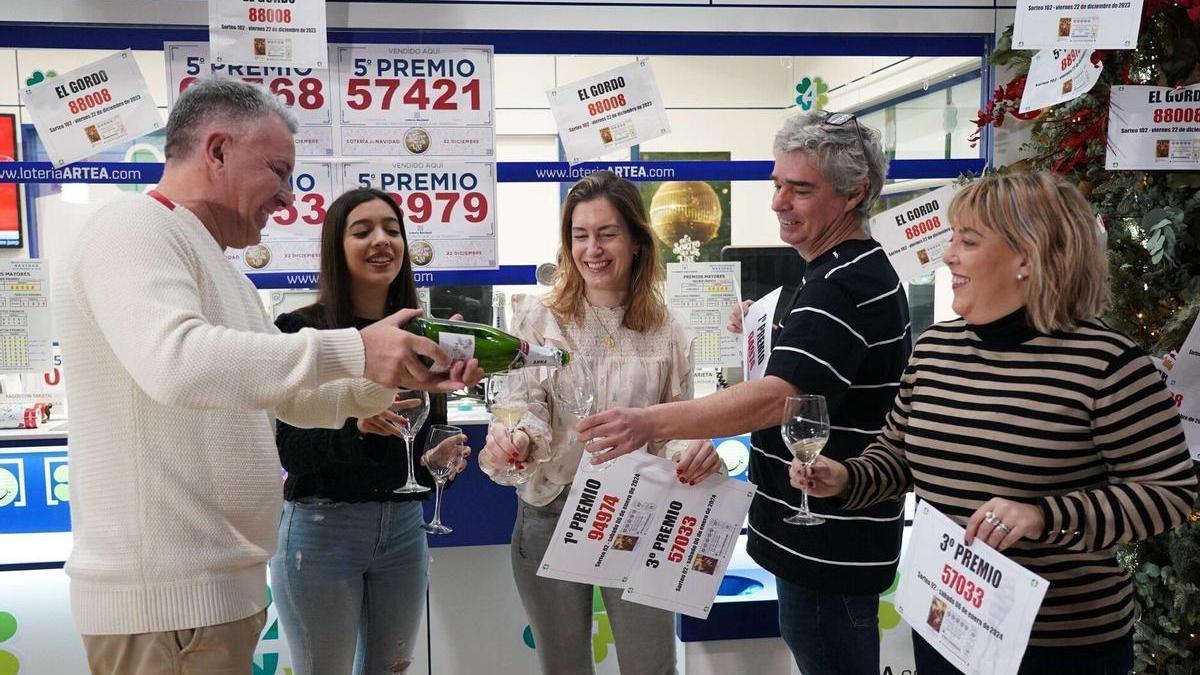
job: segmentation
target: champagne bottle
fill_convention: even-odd
[[[406,330],[429,339],[439,344],[453,360],[478,359],[480,367],[488,374],[516,369],[528,366],[540,366],[557,367],[566,365],[570,359],[568,352],[554,347],[534,345],[491,326],[476,323],[455,321],[425,317],[417,317],[404,326]]]

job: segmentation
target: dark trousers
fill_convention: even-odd
[[[846,595],[815,590],[797,585],[777,577],[780,631],[803,675],[878,675],[880,671],[880,637],[878,629],[879,595]]]
[[[1074,647],[1028,647],[1022,660],[1018,675],[1128,675],[1133,668],[1134,662],[1132,633],[1123,638],[1093,645]],[[913,641],[915,664],[919,675],[960,675],[960,670],[939,655],[936,650],[914,632]]]

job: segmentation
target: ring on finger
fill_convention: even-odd
[[[996,529],[1002,532],[1007,535],[1011,532],[1011,528],[1006,524],[1002,522],[998,522],[996,525]]]
[[[987,523],[994,526],[1001,521],[1000,520],[993,511],[989,511],[985,513],[984,520]]]

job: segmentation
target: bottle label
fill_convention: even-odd
[[[561,350],[553,347],[532,345],[522,340],[519,352],[509,368],[514,369],[529,366],[545,366],[556,367],[562,364]]]
[[[474,358],[475,350],[475,337],[469,334],[451,333],[444,330],[438,334],[439,345],[447,354],[451,361],[466,360]],[[430,372],[443,373],[449,369],[434,365]]]

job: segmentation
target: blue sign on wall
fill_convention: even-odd
[[[0,448],[0,534],[20,534],[54,532],[67,532],[71,530],[69,510],[70,489],[66,444],[12,448]]]

